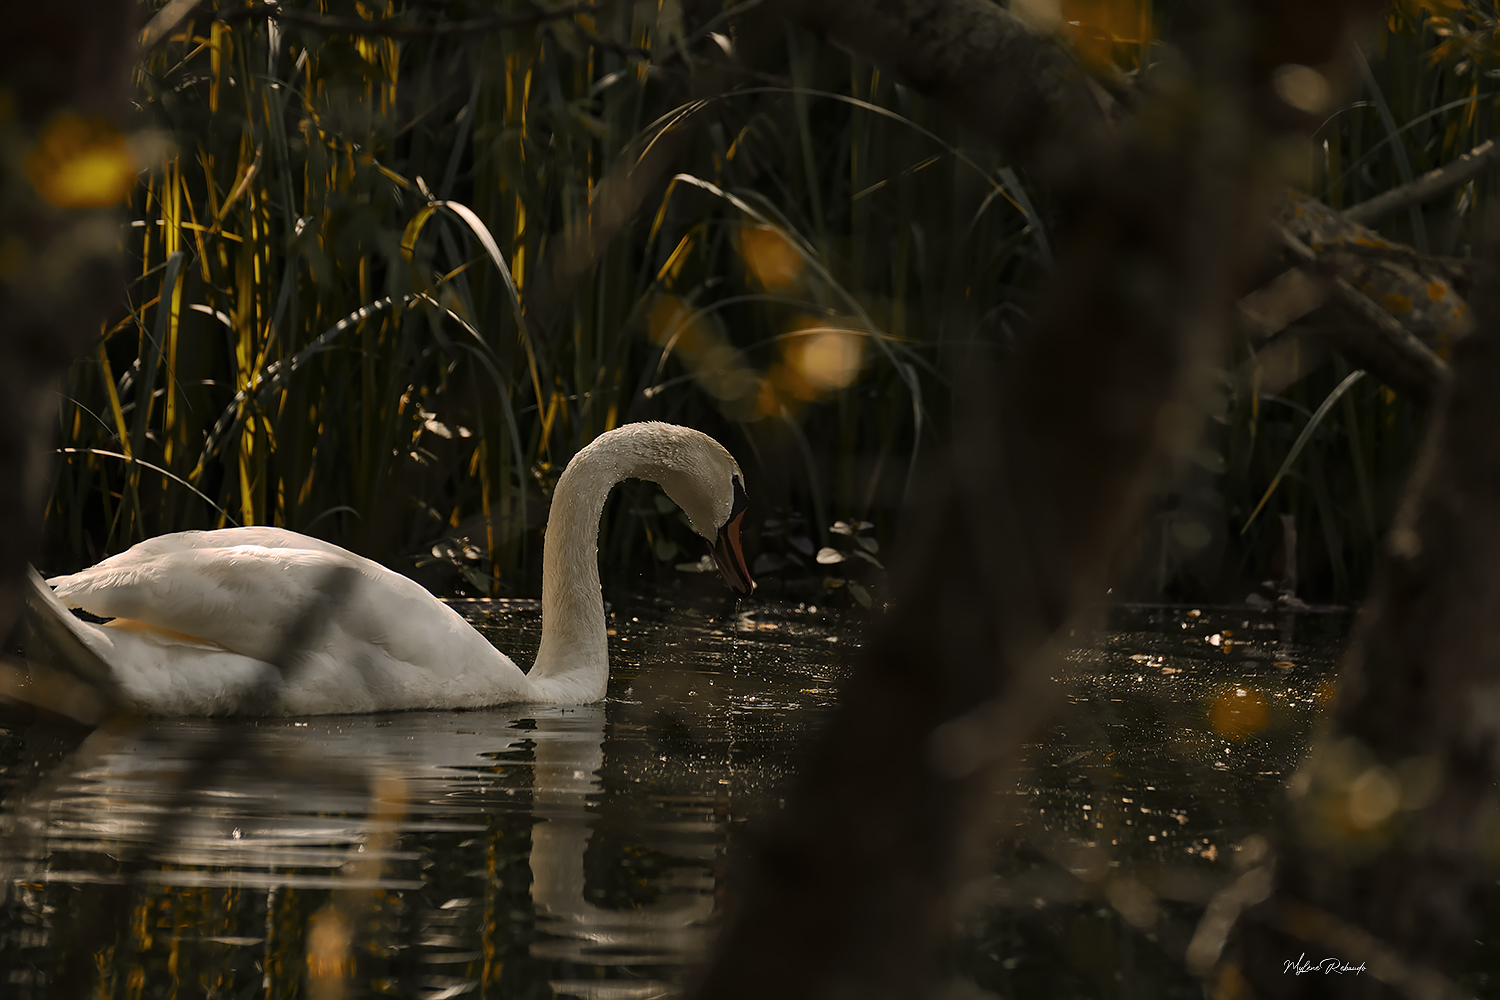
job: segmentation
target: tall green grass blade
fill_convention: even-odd
[[[1376,107],[1390,142],[1395,163],[1402,183],[1411,184],[1415,177],[1401,135],[1383,91],[1375,77],[1362,51],[1355,45],[1353,51],[1364,82]],[[1409,206],[1408,213],[1413,233],[1413,240],[1418,252],[1424,255],[1430,253],[1421,205],[1414,204]]]
[[[1313,413],[1289,451],[1267,489],[1241,529],[1242,535],[1247,531],[1315,432],[1327,414],[1343,395],[1366,374],[1364,370],[1357,369],[1344,378]]]
[[[212,499],[184,479],[160,466],[140,458],[124,454],[96,448],[79,448],[63,447],[55,449],[56,453],[65,455],[84,454],[115,459],[144,468],[161,475],[182,486],[203,500],[233,525],[238,526],[238,522]]]

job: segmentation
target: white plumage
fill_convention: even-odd
[[[728,452],[705,434],[673,425],[650,422],[626,425],[601,436],[577,454],[557,483],[544,546],[543,635],[536,663],[529,675],[416,582],[337,546],[280,528],[254,527],[176,533],[145,541],[80,573],[53,578],[54,594],[43,595],[54,616],[108,666],[111,684],[129,708],[157,715],[211,715],[250,712],[301,715],[480,706],[525,701],[578,705],[603,698],[608,672],[607,642],[597,560],[597,527],[608,490],[625,477],[658,481],[713,547],[727,583],[744,594],[751,586],[737,538],[744,500],[741,471]],[[288,631],[311,610],[307,639],[287,655]],[[343,566],[352,571],[352,585],[340,600],[325,596]],[[66,611],[64,605],[114,620],[102,625],[87,624]],[[280,656],[289,659],[286,679],[272,662]]]

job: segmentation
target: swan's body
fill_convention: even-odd
[[[129,709],[157,715],[215,715],[249,711],[293,715],[484,706],[508,702],[587,703],[603,699],[608,671],[606,628],[598,573],[597,534],[604,502],[611,488],[626,477],[657,481],[710,542],[727,582],[742,594],[751,588],[737,536],[744,499],[741,471],[726,450],[702,433],[668,424],[639,422],[602,435],[576,455],[556,484],[544,545],[541,643],[534,668],[527,674],[449,608],[412,580],[329,543],[279,528],[251,527],[177,533],[151,539],[79,573],[48,580],[56,592],[41,595],[59,621],[109,668],[109,684]],[[85,623],[66,611],[65,605],[115,620],[103,625]],[[306,639],[288,638],[301,627]]]

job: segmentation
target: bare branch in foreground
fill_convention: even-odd
[[[1415,179],[1410,183],[1391,189],[1343,211],[1344,217],[1354,223],[1369,225],[1388,215],[1412,205],[1426,201],[1453,187],[1464,183],[1500,160],[1500,143],[1490,139],[1452,161]]]
[[[66,4],[24,4],[7,6],[5,31],[0,31],[0,92],[6,92],[8,109],[0,135],[0,240],[13,264],[0,271],[0,525],[0,635],[8,634],[22,608],[26,568],[36,557],[55,414],[55,388],[71,362],[94,337],[117,298],[122,281],[118,206],[100,205],[97,198],[71,198],[67,189],[52,190],[46,198],[33,181],[67,165],[48,167],[33,158],[47,129],[56,123],[83,119],[119,136],[127,109],[128,69],[133,54],[134,5],[125,0],[79,0]],[[136,177],[127,163],[118,198],[123,201]]]
[[[988,0],[820,0],[811,2],[780,1],[776,5],[790,19],[897,75],[943,106],[988,141],[1047,183],[1067,184],[1110,129],[1110,119],[1079,61],[1055,37],[1036,33],[1007,10]]]
[[[1357,976],[1287,976],[1282,965],[1299,954],[1340,946],[1357,952],[1339,958],[1368,966],[1399,997],[1450,997],[1462,994],[1441,974],[1461,961],[1495,899],[1493,834],[1500,755],[1500,707],[1491,694],[1500,641],[1494,625],[1500,610],[1500,439],[1500,392],[1500,277],[1492,263],[1475,284],[1476,331],[1455,347],[1454,377],[1429,432],[1390,537],[1384,565],[1343,667],[1333,724],[1293,780],[1276,853],[1248,877],[1262,880],[1262,889],[1210,907],[1218,927],[1202,929],[1191,953],[1201,972],[1217,961],[1214,980],[1241,984],[1236,995],[1262,997],[1360,997],[1374,995]],[[1228,910],[1240,918],[1221,956],[1220,947]]]
[[[1297,195],[1289,198],[1276,221],[1317,254],[1319,270],[1326,274],[1334,274],[1377,303],[1401,325],[1434,350],[1447,351],[1473,326],[1469,306],[1454,286],[1449,269],[1438,259],[1419,255],[1412,248],[1394,242],[1310,197]]]
[[[1431,402],[1449,377],[1449,365],[1385,310],[1356,289],[1345,278],[1328,273],[1317,254],[1284,228],[1280,228],[1280,236],[1283,244],[1298,260],[1322,273],[1328,287],[1339,302],[1356,314],[1376,336],[1360,340],[1357,346],[1359,352],[1375,361],[1370,367],[1375,371],[1391,373],[1386,381],[1401,387],[1417,401],[1425,405]]]
[[[981,863],[992,791],[1014,754],[1051,720],[1049,653],[1107,585],[1113,561],[1167,460],[1195,448],[1210,373],[1220,357],[1233,308],[1230,295],[1257,249],[1259,196],[1250,152],[1261,141],[1240,88],[1255,86],[1231,33],[1216,22],[1198,41],[1196,73],[1157,88],[1141,111],[1143,125],[1074,152],[1091,165],[1086,183],[1063,188],[1057,276],[1035,330],[1000,374],[979,371],[963,400],[951,451],[929,468],[927,501],[910,514],[894,615],[881,624],[787,804],[733,885],[727,930],[696,997],[906,997],[928,995],[966,884]],[[864,20],[878,22],[900,4],[848,5],[808,4],[844,12],[830,36],[860,39]],[[1349,12],[1332,4],[1323,11],[1336,18]],[[998,119],[990,136],[1010,128]]]
[[[552,8],[537,5],[532,11],[521,14],[504,13],[460,21],[443,21],[421,24],[399,21],[395,18],[360,18],[329,16],[296,9],[277,3],[255,3],[244,8],[219,13],[218,20],[230,21],[259,17],[332,33],[384,37],[431,37],[474,33],[530,26],[548,21],[569,18],[580,13],[592,13],[599,9],[598,4],[578,3]]]

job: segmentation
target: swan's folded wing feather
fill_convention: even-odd
[[[100,616],[136,620],[162,629],[197,637],[236,653],[267,661],[280,651],[286,635],[309,611],[328,616],[377,641],[382,626],[370,599],[405,579],[385,570],[374,580],[363,565],[354,591],[342,600],[330,600],[329,591],[339,567],[351,565],[347,556],[326,552],[243,545],[230,547],[176,548],[136,554],[134,559],[102,563],[90,569],[50,580],[62,602]]]
[[[396,661],[431,665],[429,673],[461,675],[475,669],[489,675],[497,658],[506,662],[501,672],[512,685],[525,685],[522,673],[458,615],[414,581],[342,549],[268,548],[257,545],[184,547],[179,545],[139,554],[133,560],[108,561],[83,572],[50,580],[60,601],[97,615],[142,622],[155,628],[199,638],[226,650],[267,662],[283,652],[287,633],[310,612],[316,615],[304,653],[331,653],[358,658],[365,643]],[[351,590],[339,597],[329,594],[341,566],[359,571]]]
[[[317,551],[345,557],[351,563],[377,565],[331,543],[285,529],[267,526],[246,526],[226,529],[181,531],[158,536],[141,541],[125,551],[107,558],[85,572],[141,565],[170,554],[198,550],[209,552],[247,546],[269,549]]]

